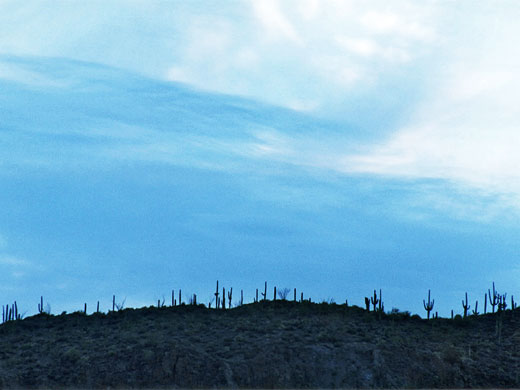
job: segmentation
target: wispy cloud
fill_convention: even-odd
[[[3,270],[4,274],[6,273],[10,275],[10,276],[14,278],[19,279],[27,275],[27,271],[32,268],[32,264],[26,260],[21,258],[9,255],[0,253],[0,266]]]
[[[391,12],[383,1],[366,2],[326,0],[285,1],[267,0],[220,4],[218,11],[203,2],[164,2],[160,3],[94,2],[73,6],[68,3],[51,4],[45,1],[22,5],[11,1],[3,2],[0,11],[0,53],[6,54],[62,57],[106,64],[157,78],[188,83],[203,89],[246,96],[298,110],[330,116],[362,126],[367,124],[359,118],[369,115],[373,118],[398,116],[398,110],[408,110],[415,104],[414,95],[422,86],[403,77],[428,72],[434,61],[427,62],[436,50],[442,17],[452,6],[441,7],[437,2],[416,3],[410,0],[393,1]],[[0,68],[0,75],[31,83],[48,82],[31,75],[14,74]],[[389,81],[394,82],[396,76],[401,77],[390,98],[387,91]],[[95,46],[90,42],[105,42]]]
[[[520,64],[520,51],[509,39],[515,19],[502,13],[500,15],[502,26],[487,30],[486,38],[477,43],[473,42],[469,32],[461,33],[453,38],[457,43],[464,44],[468,39],[474,43],[472,49],[463,48],[452,52],[445,58],[447,65],[432,74],[434,84],[406,125],[384,139],[365,146],[363,151],[346,157],[342,163],[345,171],[417,179],[429,178],[442,179],[481,193],[493,194],[517,207],[520,205],[520,163],[518,127],[520,123],[520,110],[516,103],[520,98],[520,84],[517,77]],[[470,25],[481,25],[482,19],[476,18]]]
[[[304,44],[302,38],[297,32],[295,27],[288,19],[282,11],[278,0],[268,0],[260,2],[252,2],[255,15],[266,28],[269,38],[277,40],[280,38],[285,38],[301,46]]]
[[[64,85],[58,80],[46,77],[42,73],[18,66],[15,64],[8,62],[0,62],[0,80],[4,80],[18,83],[32,87],[57,87]]]
[[[0,264],[4,265],[15,266],[25,266],[30,264],[25,260],[15,257],[8,255],[1,255],[0,253]]]
[[[388,12],[390,11],[369,10],[361,16],[361,24],[368,28],[372,32],[376,34],[396,34],[411,39],[426,42],[434,40],[437,34],[433,27],[424,21],[424,11],[428,12],[428,7],[420,6],[411,3],[401,2],[399,11]]]
[[[302,110],[333,113],[337,108],[337,102],[356,95],[368,87],[377,90],[404,62],[413,67],[413,61],[420,59],[434,47],[439,10],[432,4],[416,7],[413,2],[405,1],[398,2],[394,13],[377,12],[381,4],[330,1],[318,2],[311,1],[285,2],[271,0],[249,3],[249,9],[242,9],[243,23],[220,15],[198,19],[196,34],[187,34],[180,47],[181,54],[164,74],[172,80],[192,83],[200,87],[218,91],[251,96],[288,107]],[[379,99],[378,92],[374,91],[373,98],[375,107]],[[217,41],[205,48],[202,42],[213,42]],[[408,85],[401,85],[402,91],[407,91]],[[209,39],[200,39],[201,35],[213,37]]]
[[[148,16],[136,22],[140,30],[159,37],[158,41],[170,43],[159,45],[160,70],[141,58],[141,72],[193,84],[205,89],[248,95],[303,111],[333,112],[344,120],[374,134],[367,139],[353,141],[347,135],[349,127],[333,137],[305,135],[279,127],[244,126],[241,139],[235,133],[217,137],[209,133],[167,134],[164,124],[127,123],[122,119],[128,112],[113,120],[75,121],[75,127],[48,126],[48,132],[89,137],[93,141],[76,154],[86,158],[93,149],[109,159],[138,158],[181,164],[201,164],[218,167],[241,166],[245,160],[268,161],[345,174],[358,174],[410,179],[436,179],[513,198],[520,193],[517,151],[520,146],[516,132],[519,121],[517,71],[520,53],[509,38],[517,33],[514,19],[506,10],[493,12],[492,17],[501,21],[500,25],[486,24],[488,14],[470,11],[461,26],[450,23],[451,16],[468,10],[462,5],[397,1],[390,10],[383,2],[294,1],[288,2],[271,1],[250,2],[215,13],[200,4],[144,10],[136,3],[124,11],[120,22],[131,38],[136,36],[129,22],[137,8]],[[114,48],[110,33],[106,46],[81,51],[82,44],[73,29],[57,36],[45,46],[29,48],[30,38],[39,33],[44,36],[51,34],[41,18],[29,19],[30,28],[20,29],[21,38],[19,43],[8,34],[0,35],[0,46],[7,52],[25,52],[87,58],[135,70],[135,61],[117,49],[107,56],[107,48]],[[67,78],[51,77],[30,67],[17,67],[3,60],[0,66],[0,78],[38,87],[53,86],[60,89]],[[102,3],[80,9],[61,5],[61,17],[73,16],[90,39],[114,28],[108,16],[88,31],[79,14],[93,15]],[[2,13],[0,26],[13,25],[17,17],[38,14],[39,4],[16,12]],[[40,163],[52,154],[67,155],[67,149],[51,150],[44,156],[46,146],[43,142],[31,161]],[[179,13],[168,26],[163,19],[175,9]],[[137,52],[143,52],[142,39],[136,37],[135,43]],[[95,144],[101,139],[112,143],[103,147]],[[107,16],[117,11],[106,5]],[[12,3],[5,3],[6,11],[13,9]],[[168,53],[162,49],[169,45],[172,50]],[[223,156],[235,156],[239,162]]]
[[[197,104],[216,98],[201,92],[192,92],[172,101],[168,96],[143,99],[142,95],[123,92],[119,86],[127,84],[111,80],[103,71],[96,73],[97,86],[91,85],[78,95],[80,110],[73,101],[53,100],[52,89],[45,88],[48,104],[41,103],[43,112],[34,114],[46,119],[34,124],[22,125],[23,131],[3,134],[6,144],[3,150],[10,165],[17,164],[70,170],[76,167],[94,167],[131,162],[148,162],[181,166],[190,166],[221,171],[259,173],[316,171],[317,176],[338,175],[374,175],[396,179],[417,180],[431,179],[447,181],[457,188],[459,198],[466,199],[467,188],[477,189],[480,196],[494,195],[501,204],[514,205],[520,193],[519,176],[516,168],[520,163],[515,152],[520,146],[514,127],[515,117],[509,117],[508,126],[492,127],[497,109],[491,114],[485,107],[496,93],[508,90],[509,97],[515,97],[515,89],[511,82],[482,82],[478,88],[471,89],[472,84],[463,77],[475,78],[475,73],[467,75],[452,68],[446,85],[441,85],[409,125],[383,139],[376,138],[377,142],[362,142],[339,125],[325,130],[323,122],[288,112],[288,122],[271,122],[269,112],[251,102],[252,111],[242,116],[227,114],[235,109],[233,105],[226,106],[223,102],[203,107],[204,116],[197,111]],[[442,195],[434,196],[434,187],[430,185],[416,195],[446,209],[454,209],[457,202],[444,196],[445,187],[441,184]],[[76,111],[68,126],[61,128],[45,115],[60,106],[66,107],[70,102]],[[74,91],[74,85],[86,84],[75,78],[62,78],[62,84],[54,88],[58,96],[63,96],[63,91]],[[111,90],[116,91],[117,106],[109,100],[100,107],[95,101]],[[129,123],[128,114],[132,117],[137,106],[151,118]],[[467,91],[459,90],[459,96],[450,92],[451,82],[469,86]],[[27,149],[27,142],[33,142],[36,136],[39,140],[37,149]],[[36,76],[53,80],[52,73],[42,71]],[[125,111],[126,99],[136,105],[129,111]],[[21,116],[20,121],[4,122],[4,126],[25,123]],[[508,112],[513,113],[513,104],[504,99]],[[183,106],[186,98],[196,104],[192,107]],[[135,81],[143,85],[153,81],[142,79]],[[476,104],[479,108],[478,114],[470,115]],[[489,203],[475,202],[489,209]],[[15,93],[10,99],[14,105],[17,98]],[[171,122],[172,112],[176,112],[175,121]],[[21,72],[27,67],[18,63]],[[27,95],[17,97],[25,102]],[[178,87],[165,85],[173,91]],[[470,215],[470,210],[458,214]],[[476,74],[486,73],[484,68]]]

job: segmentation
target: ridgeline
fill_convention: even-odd
[[[278,300],[258,302],[224,310],[208,309],[201,305],[180,305],[173,307],[130,309],[87,315],[80,312],[55,316],[44,313],[0,325],[0,388],[292,388],[505,388],[520,387],[520,310],[507,310],[497,313],[465,317],[424,319],[405,313],[368,312],[356,306]]]

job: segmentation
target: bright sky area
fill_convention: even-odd
[[[244,292],[248,301],[267,279],[269,286],[297,288],[316,301],[332,299],[362,306],[364,296],[381,287],[386,310],[396,307],[423,315],[422,302],[430,288],[440,315],[463,311],[460,302],[467,290],[473,306],[495,281],[500,292],[519,295],[520,181],[520,48],[518,44],[520,7],[516,2],[428,1],[358,1],[312,0],[276,1],[47,1],[25,2],[0,0],[0,297],[5,303],[17,300],[23,313],[34,314],[42,294],[55,312],[80,310],[87,301],[92,308],[99,299],[103,310],[110,309],[112,293],[132,307],[150,305],[178,288],[206,303],[211,299],[215,282]]]

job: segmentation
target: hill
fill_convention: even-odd
[[[367,312],[359,307],[321,303],[278,301],[261,301],[227,310],[208,309],[203,306],[186,305],[171,307],[132,309],[88,315],[79,312],[56,316],[41,314],[21,320],[4,323],[0,327],[0,384],[2,388],[108,388],[349,388],[445,388],[450,387],[503,388],[520,386],[520,310],[462,318],[425,320],[407,313],[394,312],[390,314]]]

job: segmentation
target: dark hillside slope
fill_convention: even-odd
[[[42,314],[19,321],[8,322],[0,326],[0,385],[4,388],[112,387],[181,388],[323,388],[484,387],[519,387],[520,339],[520,311],[453,320],[441,319],[427,321],[405,314],[379,315],[356,308],[337,305],[276,301],[251,304],[224,311],[192,306],[134,309],[87,316],[79,313],[57,316]],[[499,317],[502,330],[500,341],[495,331]]]

